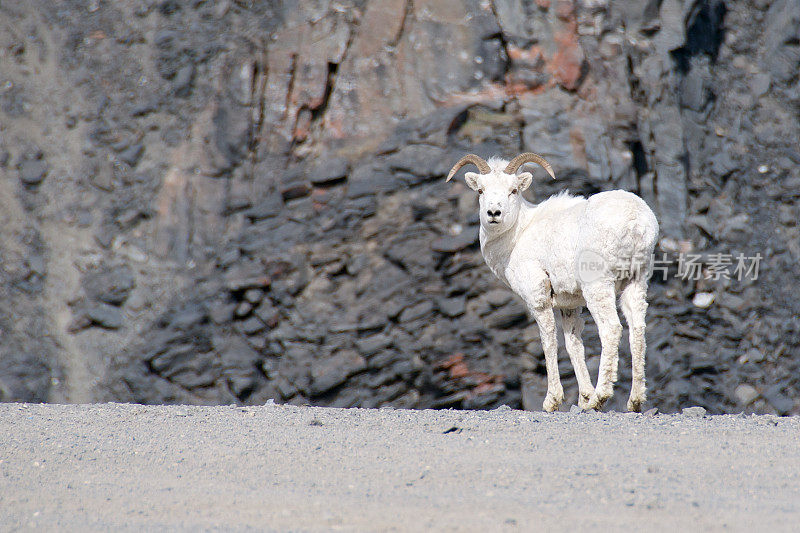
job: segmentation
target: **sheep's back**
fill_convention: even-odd
[[[658,223],[652,211],[642,199],[630,192],[619,190],[597,193],[588,199],[580,224],[581,229],[578,249],[596,254],[605,259],[609,273],[629,270],[633,267],[645,272],[649,265],[658,234]]]
[[[649,272],[651,257],[658,231],[658,225],[655,216],[643,200],[632,193],[618,190],[599,193],[588,198],[557,195],[540,204],[526,224],[512,254],[512,261],[536,261],[548,274],[554,294],[580,295],[587,280],[618,279],[619,273],[637,268],[643,273]],[[583,267],[591,268],[599,264],[602,271],[584,271]]]

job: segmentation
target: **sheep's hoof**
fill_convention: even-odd
[[[613,389],[610,385],[608,386],[598,386],[596,390],[596,394],[598,399],[598,403],[601,408],[604,403],[613,396]]]
[[[643,397],[630,397],[627,403],[627,410],[631,412],[641,412],[642,405],[643,405],[646,399]]]
[[[578,404],[579,407],[584,410],[599,410],[601,406],[600,400],[598,398],[595,392],[592,392],[591,395],[585,396],[583,395],[579,395]]]
[[[563,393],[557,396],[550,393],[547,393],[543,403],[543,407],[544,411],[549,412],[553,412],[557,410],[563,401]]]

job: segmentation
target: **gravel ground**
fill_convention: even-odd
[[[699,530],[789,530],[800,521],[800,418],[725,415],[711,416],[525,412],[502,408],[494,411],[431,411],[348,409],[285,406],[241,407],[149,406],[122,404],[80,405],[1,404],[0,409],[0,530],[170,529],[281,530],[521,530],[586,527],[673,530],[678,527]]]

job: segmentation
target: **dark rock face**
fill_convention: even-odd
[[[114,267],[103,267],[96,270],[85,275],[83,281],[84,288],[89,298],[95,300],[118,306],[123,304],[135,286],[135,280],[131,269],[127,264]]]
[[[21,32],[0,31],[4,84],[0,89],[0,170],[11,177],[0,184],[0,253],[0,400],[231,403],[285,402],[343,406],[492,408],[502,404],[539,409],[544,395],[544,368],[538,334],[518,299],[495,280],[479,255],[476,199],[460,179],[443,183],[450,166],[465,152],[509,157],[528,149],[553,163],[558,181],[546,181],[539,171],[528,197],[537,201],[566,188],[583,195],[619,187],[638,193],[654,208],[663,227],[648,319],[648,398],[663,413],[695,405],[713,413],[745,410],[786,414],[800,412],[800,230],[798,2],[725,2],[721,0],[602,2],[503,0],[386,0],[373,2],[108,2],[52,7],[45,1],[0,6],[0,15]],[[628,343],[623,340],[619,384],[610,408],[623,410],[630,382]],[[738,279],[734,271],[737,254],[762,255],[757,279]],[[697,279],[677,278],[679,254],[697,254],[703,266]],[[596,375],[600,342],[589,319],[584,335],[589,368]],[[565,352],[559,362],[568,402],[576,401],[577,387]],[[716,275],[713,266],[729,255],[728,275]]]
[[[19,163],[19,171],[20,181],[27,186],[35,186],[40,184],[43,180],[47,172],[47,166],[46,162],[39,158],[35,157],[27,157]]]

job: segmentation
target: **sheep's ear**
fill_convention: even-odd
[[[532,174],[528,172],[524,172],[516,175],[517,181],[517,186],[520,191],[524,191],[531,185],[532,179]]]
[[[473,190],[477,191],[479,187],[478,186],[478,179],[480,174],[473,172],[465,172],[465,178],[466,184]]]

